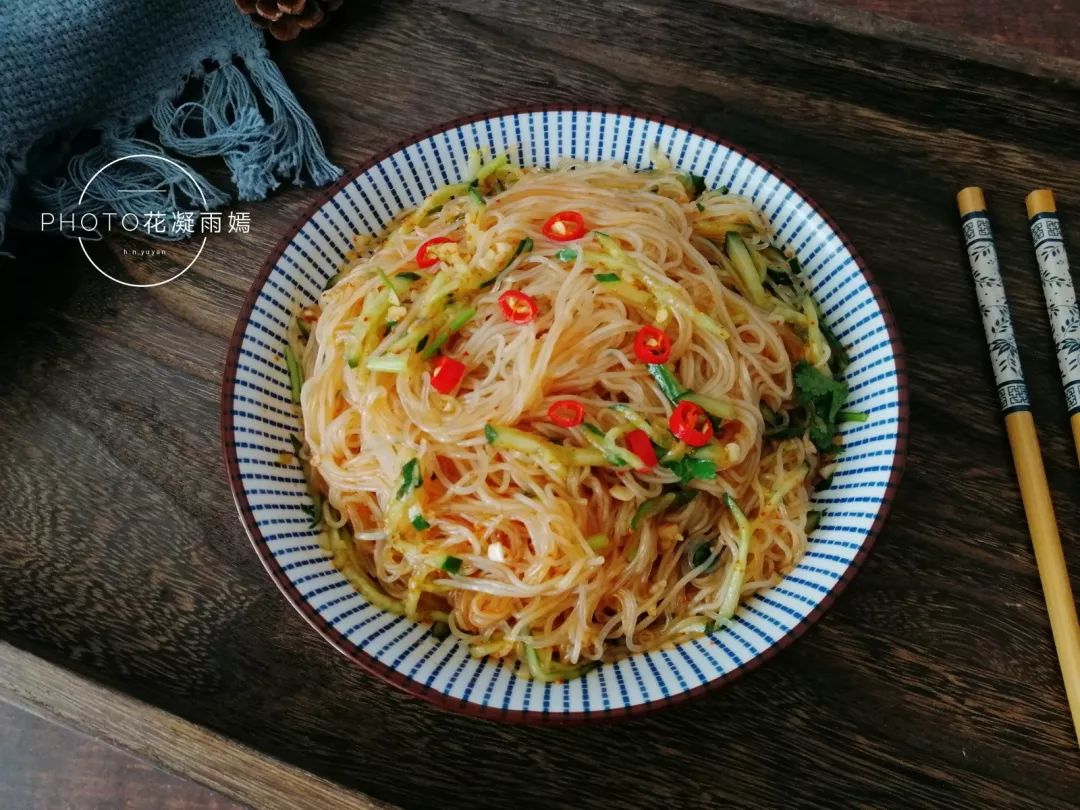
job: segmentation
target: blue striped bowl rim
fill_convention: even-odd
[[[898,332],[885,298],[854,249],[828,216],[790,181],[744,150],[702,130],[664,118],[613,108],[529,107],[463,118],[431,129],[382,151],[327,190],[281,239],[258,274],[245,301],[230,344],[222,388],[221,431],[229,479],[240,517],[262,562],[288,600],[340,652],[389,683],[444,708],[498,720],[561,723],[635,714],[697,695],[760,665],[800,636],[824,613],[864,561],[889,511],[906,455],[908,420],[907,378]],[[500,151],[515,145],[524,165],[548,165],[559,157],[621,160],[636,168],[648,165],[651,145],[657,144],[679,167],[704,176],[709,187],[724,185],[751,198],[770,220],[780,243],[793,247],[826,320],[849,349],[853,362],[846,376],[853,389],[848,406],[870,413],[869,422],[844,426],[845,447],[831,486],[815,498],[827,510],[803,560],[781,583],[747,600],[729,626],[704,638],[601,666],[580,679],[563,684],[543,684],[516,676],[510,664],[473,659],[459,641],[434,639],[428,626],[379,610],[364,600],[332,564],[308,526],[306,486],[298,466],[280,463],[300,420],[290,403],[288,373],[280,362],[289,315],[316,298],[326,280],[338,270],[355,232],[376,232],[403,207],[416,204],[438,186],[456,180],[472,147]]]

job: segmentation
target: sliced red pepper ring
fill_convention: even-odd
[[[452,242],[455,241],[447,237],[435,237],[424,242],[417,250],[415,259],[417,264],[420,268],[428,268],[434,265],[439,261],[438,257],[429,251],[430,246]]]
[[[579,212],[571,210],[557,212],[544,223],[542,230],[545,236],[555,241],[565,242],[580,238],[586,233],[586,229],[583,216]]]
[[[535,320],[538,312],[537,302],[530,296],[517,290],[507,290],[500,295],[498,301],[503,314],[507,321],[517,324],[525,324]]]
[[[584,408],[581,403],[573,400],[559,400],[552,403],[548,410],[548,416],[551,422],[561,427],[569,428],[579,425],[584,421],[585,415]]]
[[[642,460],[644,465],[643,470],[649,470],[656,466],[657,460],[655,450],[648,436],[644,430],[640,429],[636,429],[626,434],[626,443],[629,450]]]
[[[713,434],[713,425],[709,417],[701,407],[687,400],[683,400],[677,405],[669,418],[669,428],[676,438],[693,447],[701,447],[708,443]]]
[[[637,357],[641,362],[652,364],[663,364],[670,358],[672,347],[670,338],[660,329],[651,325],[646,325],[639,330],[634,339],[634,350]]]
[[[441,393],[448,394],[456,388],[463,378],[466,368],[462,362],[447,356],[441,356],[432,364],[431,379],[432,387]]]

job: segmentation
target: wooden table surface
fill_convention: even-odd
[[[900,501],[871,561],[823,623],[773,664],[723,692],[630,725],[562,731],[509,729],[441,715],[374,682],[336,657],[284,603],[259,568],[230,507],[216,443],[216,406],[224,342],[257,262],[315,192],[291,190],[249,207],[257,226],[249,239],[217,242],[190,277],[151,294],[122,291],[95,275],[68,247],[27,243],[14,271],[26,294],[0,334],[10,365],[0,385],[0,439],[19,461],[0,475],[0,636],[17,646],[0,655],[0,679],[11,695],[100,733],[107,724],[87,706],[31,684],[63,677],[17,658],[24,649],[340,784],[401,805],[500,803],[627,807],[663,801],[680,806],[880,803],[903,796],[912,805],[1066,806],[1080,794],[1080,765],[1055,664],[950,203],[955,186],[970,179],[991,189],[1009,287],[1076,586],[1080,503],[1033,260],[1023,230],[1022,195],[1037,175],[1059,183],[1070,243],[1079,247],[1080,155],[1075,144],[1058,138],[1078,125],[1080,67],[1006,54],[1016,73],[951,59],[919,34],[845,14],[833,20],[814,2],[737,3],[770,8],[769,16],[728,8],[692,11],[684,4],[636,3],[633,12],[661,33],[640,44],[607,5],[592,18],[564,3],[541,15],[494,2],[432,2],[428,26],[414,21],[417,3],[348,10],[333,28],[281,52],[282,67],[322,128],[334,159],[353,164],[392,140],[459,114],[524,100],[609,101],[664,112],[726,133],[794,176],[842,223],[883,283],[907,343],[913,394],[912,456]],[[1,707],[0,806],[229,807],[232,803],[53,724]],[[1074,57],[1078,3],[1041,7],[1019,16],[1003,3],[843,0],[845,4]],[[128,709],[136,740],[117,731],[104,736],[249,802],[273,803],[259,790],[197,768],[146,730],[167,720],[134,702]],[[427,85],[404,79],[413,48],[439,69]],[[469,71],[505,77],[492,85],[460,80]],[[327,806],[350,799],[326,786]],[[886,45],[867,38],[885,28]]]

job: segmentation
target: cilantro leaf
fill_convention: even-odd
[[[662,465],[676,474],[684,485],[695,479],[710,480],[716,479],[717,467],[714,461],[707,459],[700,459],[690,456],[686,456],[681,459],[663,462]]]
[[[849,392],[849,386],[845,382],[831,378],[802,360],[795,368],[794,377],[797,402],[806,410],[809,435],[812,442],[822,451],[832,451],[836,450],[833,438],[838,433],[837,419]]]
[[[419,468],[419,463],[418,459],[414,458],[405,463],[402,469],[402,482],[396,494],[398,500],[402,499],[408,495],[412,490],[422,485],[422,475]]]

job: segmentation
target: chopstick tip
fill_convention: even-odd
[[[1029,218],[1033,218],[1039,214],[1056,212],[1056,205],[1053,193],[1051,189],[1038,189],[1031,192],[1026,198],[1026,205]]]
[[[957,195],[957,202],[961,217],[974,212],[986,210],[986,203],[984,194],[981,188],[974,186],[962,189]]]

